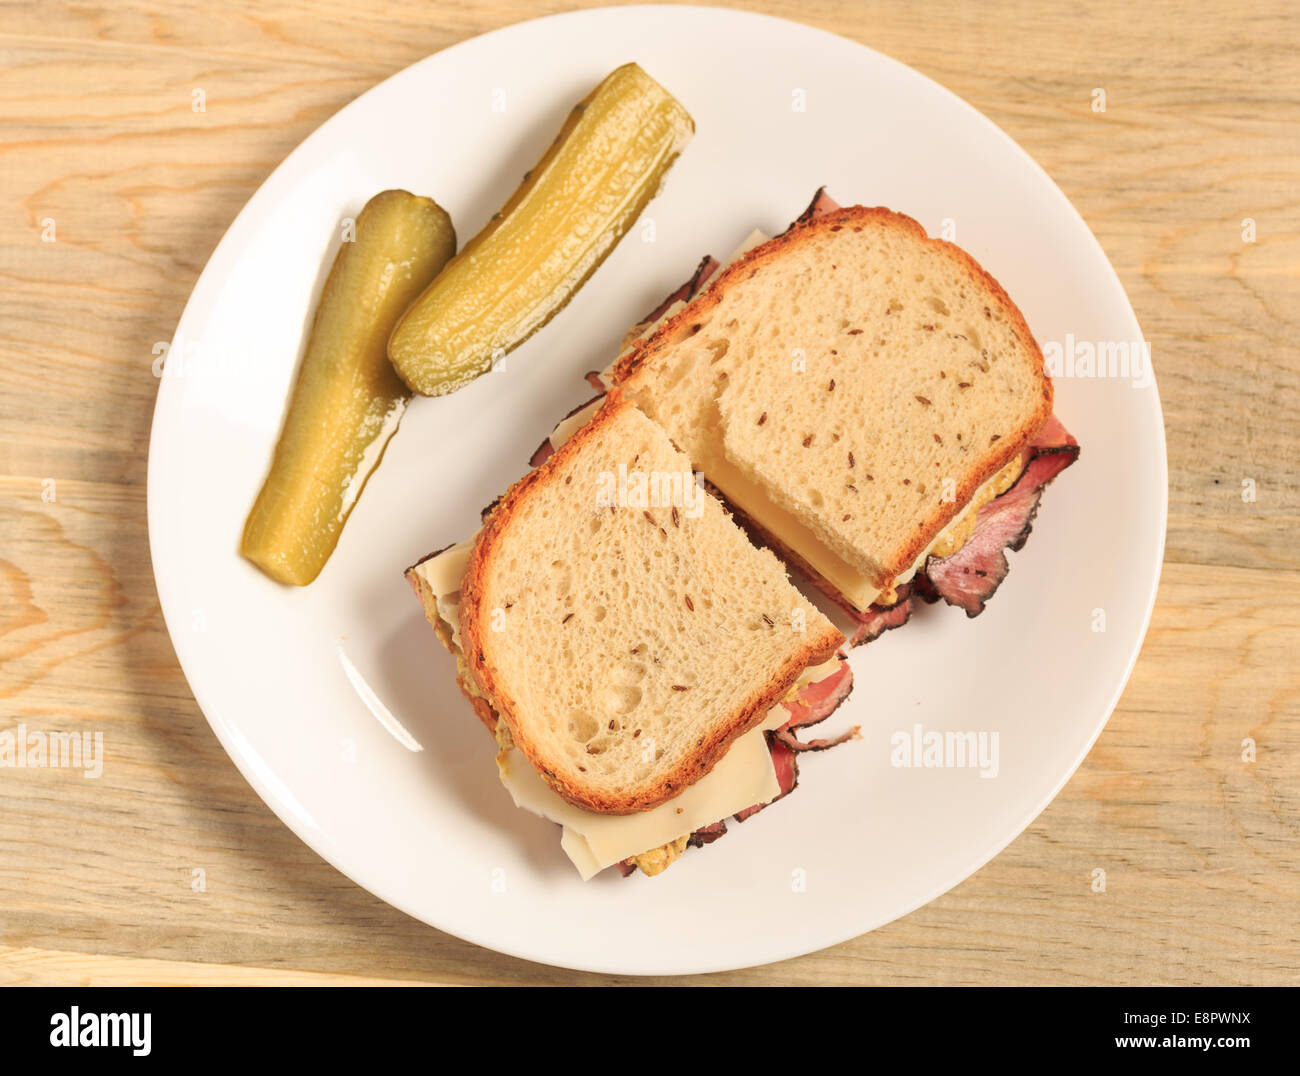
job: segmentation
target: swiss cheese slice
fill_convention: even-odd
[[[650,810],[626,815],[603,814],[587,811],[569,804],[550,788],[522,753],[513,748],[499,763],[502,781],[517,806],[564,825],[561,846],[585,879],[620,861],[658,847],[752,806],[776,798],[780,789],[763,730],[785,724],[790,714],[778,706],[761,726],[738,738],[711,771],[672,799]]]

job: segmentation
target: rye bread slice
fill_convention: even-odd
[[[928,238],[917,221],[886,209],[853,206],[807,221],[757,247],[722,273],[708,289],[620,361],[613,372],[618,385],[730,496],[725,473],[711,474],[711,462],[724,461],[802,522],[826,548],[883,589],[905,573],[986,482],[1020,453],[1051,415],[1053,394],[1038,346],[1018,309],[993,277],[951,242]]]
[[[587,425],[500,499],[476,541],[461,587],[460,628],[466,660],[477,687],[506,722],[515,744],[556,792],[575,806],[606,813],[633,813],[662,804],[709,772],[735,739],[760,724],[807,666],[826,660],[844,638],[789,582],[784,567],[771,552],[753,546],[716,500],[697,489],[678,503],[663,495],[639,499],[631,476],[681,476],[690,481],[691,463],[655,424],[615,392]],[[608,496],[620,473],[628,480],[625,496]]]

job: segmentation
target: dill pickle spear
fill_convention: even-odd
[[[324,285],[270,472],[245,523],[240,552],[276,581],[302,586],[315,579],[334,550],[346,520],[400,420],[411,395],[386,358],[386,343],[396,320],[454,254],[457,239],[449,216],[436,202],[396,189],[377,194],[364,206],[355,223],[355,240],[343,243]]]
[[[402,317],[389,340],[389,359],[408,386],[421,395],[445,395],[463,386],[540,328],[564,306],[638,218],[664,182],[667,171],[693,133],[694,123],[683,107],[635,63],[615,69],[572,112],[551,146],[491,223],[473,238]]]

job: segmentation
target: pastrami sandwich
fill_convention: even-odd
[[[656,874],[677,859],[688,845],[703,845],[726,833],[727,818],[744,819],[794,788],[797,752],[827,747],[854,735],[803,742],[796,733],[826,717],[850,691],[851,674],[839,651],[845,637],[789,583],[784,566],[770,551],[754,546],[720,503],[699,486],[690,461],[657,425],[615,391],[570,439],[556,435],[557,451],[495,502],[475,538],[425,558],[405,572],[440,640],[456,658],[460,687],[498,744],[498,774],[517,804],[562,824],[562,847],[585,879],[610,866]]]
[[[772,240],[755,232],[725,267],[706,257],[688,282],[630,334],[615,364],[589,379],[602,391],[616,387],[667,434],[758,536],[849,612],[853,646],[907,621],[916,599],[947,601],[976,616],[1008,572],[1005,551],[1019,549],[1027,538],[1043,487],[1078,456],[1078,445],[1053,415],[1053,389],[1039,348],[1017,307],[993,278],[956,245],[932,238],[911,218],[885,209],[838,206],[821,191],[789,230]],[[588,418],[598,401],[563,422],[556,434],[568,433]],[[533,462],[543,459],[552,446],[544,443]]]

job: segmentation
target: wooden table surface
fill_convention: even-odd
[[[419,58],[481,32],[575,5],[439,2],[48,2],[0,7],[3,287],[0,291],[0,729],[108,730],[114,761],[98,782],[66,770],[0,770],[0,983],[601,983],[606,977],[558,971],[486,951],[413,921],[357,887],[302,844],[251,791],[210,732],[179,668],[159,611],[145,529],[146,456],[155,391],[153,344],[169,338],[200,269],[244,202],[297,142],[355,96]],[[742,983],[1294,983],[1300,964],[1300,561],[1296,553],[1300,220],[1300,35],[1287,4],[1005,3],[939,5],[778,1],[749,6],[835,31],[922,70],[990,116],[1043,165],[1082,213],[1121,275],[1153,351],[1168,432],[1170,507],[1166,561],[1151,628],[1128,690],[1093,752],[1052,805],[993,862],[930,906],[858,940],[780,964],[690,981]],[[1092,871],[1106,870],[1106,892],[1093,892]],[[196,87],[206,91],[206,113],[191,110]],[[1105,113],[1092,109],[1094,89],[1106,91]]]

